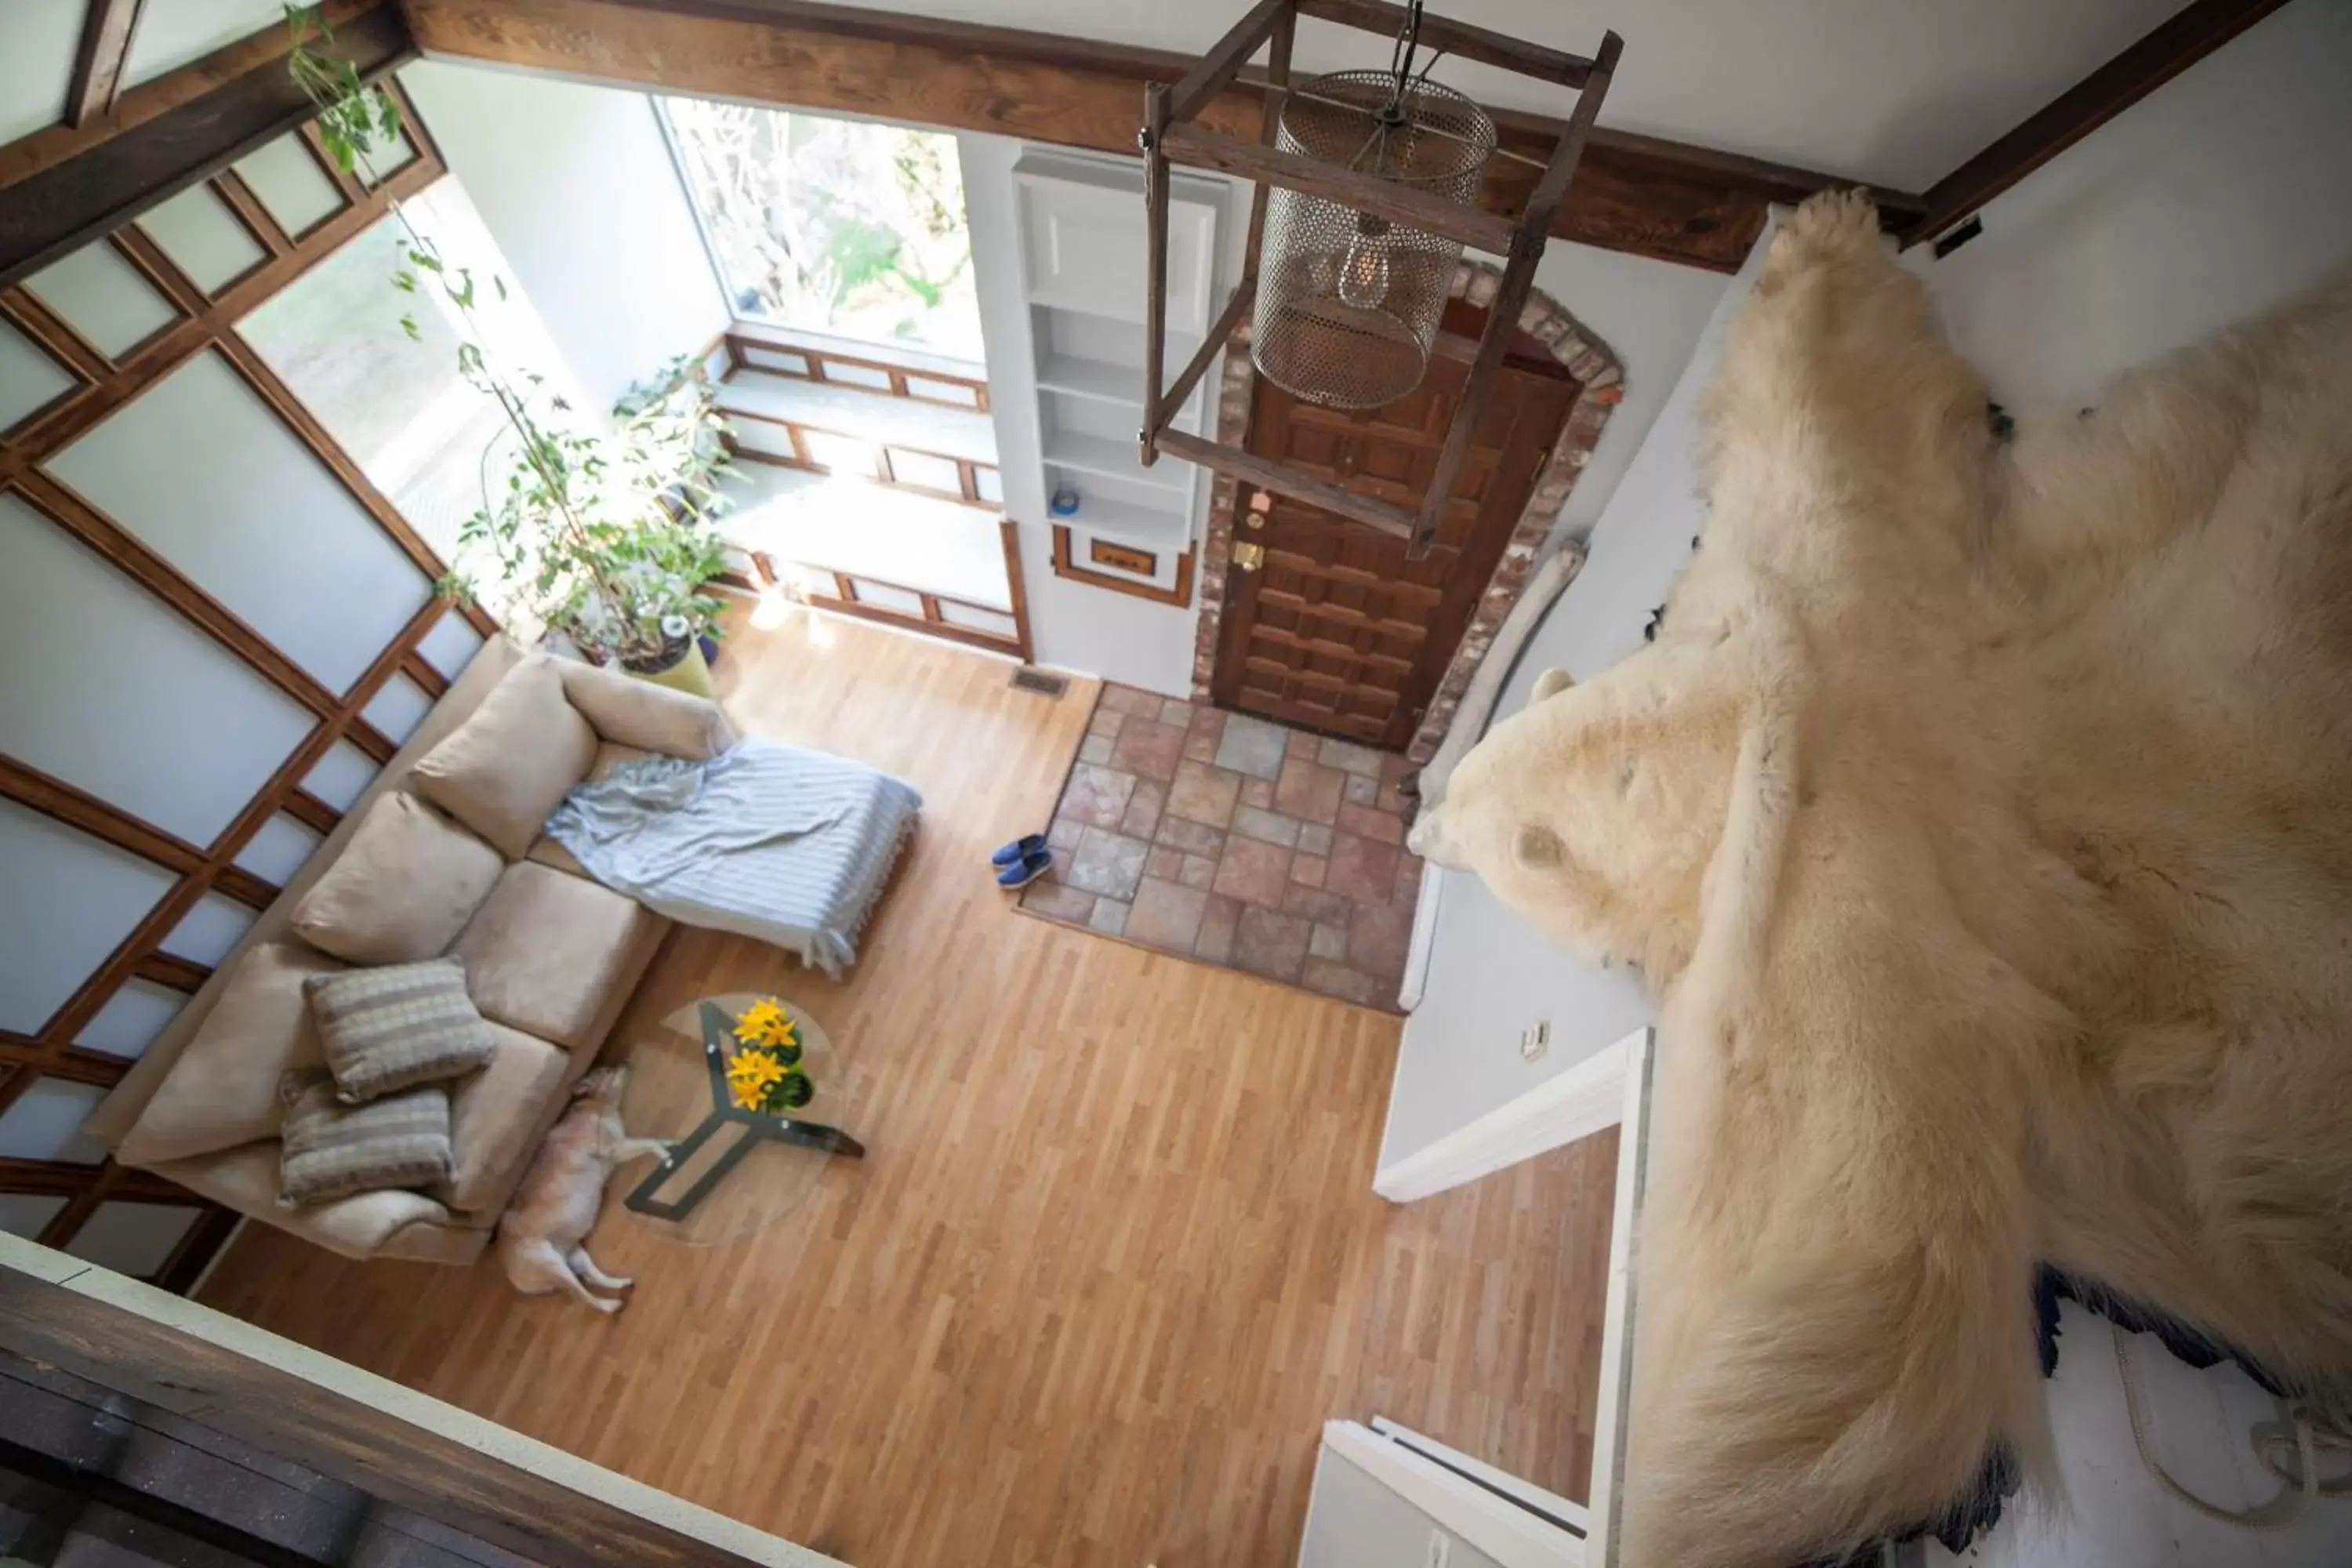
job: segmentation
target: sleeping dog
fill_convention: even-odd
[[[595,1296],[587,1287],[616,1291],[630,1289],[634,1279],[605,1275],[586,1253],[583,1242],[598,1219],[604,1188],[612,1171],[641,1156],[670,1157],[670,1142],[626,1135],[619,1106],[629,1069],[614,1065],[590,1070],[572,1089],[574,1100],[545,1138],[499,1225],[499,1247],[509,1279],[520,1293],[534,1295],[562,1289],[602,1313],[617,1312],[625,1298]]]

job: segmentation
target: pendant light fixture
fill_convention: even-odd
[[[1164,451],[1406,539],[1413,557],[1428,550],[1530,289],[1533,276],[1622,47],[1613,32],[1590,59],[1425,14],[1420,0],[1263,0],[1174,87],[1148,87],[1144,129],[1148,251],[1145,423],[1139,440],[1146,467]],[[1260,374],[1303,399],[1342,410],[1381,407],[1414,390],[1436,354],[1466,355],[1472,366],[1422,506],[1414,511],[1171,426],[1175,416],[1247,311],[1252,359]],[[1171,385],[1163,387],[1169,166],[1172,163],[1242,175],[1257,182],[1243,278],[1205,341]],[[1465,96],[1430,80],[1430,68],[1450,54],[1576,90],[1571,116],[1543,126],[1554,141],[1542,159],[1499,149],[1495,118]],[[1392,37],[1390,68],[1338,72],[1290,83],[1291,42],[1300,15]],[[1444,335],[1440,323],[1465,246],[1507,258],[1484,334],[1475,347]],[[1259,141],[1254,144],[1197,122],[1261,47],[1270,46]],[[1539,171],[1515,216],[1489,210],[1479,200],[1498,153]]]
[[[1267,199],[1251,337],[1253,363],[1274,384],[1308,401],[1344,410],[1380,407],[1412,391],[1422,381],[1464,246],[1457,240],[1301,191],[1276,186]],[[1458,92],[1414,77],[1423,16],[1415,0],[1388,71],[1348,71],[1309,79],[1284,96],[1276,146],[1279,151],[1475,204],[1497,138],[1491,116]]]

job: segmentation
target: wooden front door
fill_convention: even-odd
[[[1241,487],[1213,694],[1219,705],[1390,750],[1402,750],[1413,735],[1517,521],[1580,388],[1529,339],[1516,348],[1476,431],[1433,549],[1422,561],[1408,562],[1404,542],[1287,498]],[[1414,393],[1378,410],[1344,413],[1307,403],[1260,378],[1247,449],[1413,509],[1423,498],[1468,370],[1461,362],[1438,361]],[[1484,327],[1484,313],[1456,304],[1446,327],[1471,336]],[[1253,543],[1265,552],[1255,570],[1243,565]]]

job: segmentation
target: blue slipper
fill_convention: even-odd
[[[1016,890],[1024,888],[1043,875],[1053,862],[1050,851],[1042,848],[1024,854],[1019,861],[1000,869],[996,878],[997,885],[1007,890]]]
[[[1047,849],[1047,839],[1044,835],[1031,834],[1001,847],[992,853],[992,863],[1000,869],[1018,865],[1028,856]]]

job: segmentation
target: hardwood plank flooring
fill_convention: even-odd
[[[1004,661],[798,610],[776,631],[737,629],[722,665],[725,700],[748,731],[853,755],[911,779],[926,795],[925,822],[845,983],[833,984],[762,944],[711,932],[679,931],[634,998],[614,1041],[638,1038],[680,1005],[715,990],[776,990],[821,1020],[845,1062],[847,1125],[871,1151],[865,1162],[831,1162],[805,1203],[730,1245],[691,1248],[609,1213],[593,1245],[600,1264],[639,1279],[630,1309],[608,1320],[556,1299],[515,1297],[492,1258],[469,1270],[341,1260],[258,1225],[247,1229],[204,1293],[210,1304],[776,1533],[861,1565],[1104,1564],[1104,1568],[1225,1568],[1295,1562],[1321,1421],[1382,1414],[1574,1499],[1586,1496],[1615,1137],[1591,1139],[1454,1193],[1400,1209],[1370,1192],[1401,1026],[1394,1017],[1018,915],[985,879],[987,850],[1045,822],[1093,705],[1089,681],[1055,702],[1011,689]]]

